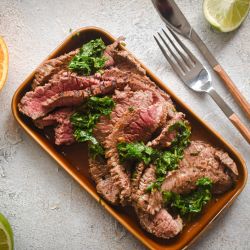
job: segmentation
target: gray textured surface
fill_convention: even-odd
[[[249,147],[239,134],[210,99],[198,96],[184,87],[165,61],[159,50],[151,37],[162,25],[149,0],[134,0],[126,1],[109,0],[45,1],[1,0],[0,7],[0,34],[4,36],[9,47],[10,59],[9,77],[6,85],[0,95],[0,211],[8,217],[14,229],[16,249],[61,249],[145,249],[138,241],[120,225],[64,172],[58,166],[36,143],[19,129],[12,116],[10,106],[12,96],[15,90],[30,72],[69,34],[69,30],[88,25],[96,25],[104,28],[116,36],[123,35],[127,37],[128,48],[154,72],[198,114],[225,137],[236,148],[242,153],[248,165],[250,165],[250,154]],[[219,34],[212,32],[203,17],[200,0],[177,1],[192,24],[230,74],[240,89],[250,102],[250,48],[249,44],[250,36],[250,17],[237,32],[229,34]],[[223,218],[214,223],[214,227],[208,232],[194,245],[192,249],[250,249],[250,219],[249,215],[250,207],[250,187],[248,184],[243,192]],[[246,123],[247,121],[228,92],[215,77],[214,84],[219,92],[240,116]],[[202,59],[197,52],[198,57]]]

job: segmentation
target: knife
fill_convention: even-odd
[[[244,111],[247,117],[250,119],[250,105],[244,96],[240,92],[239,90],[225,71],[213,55],[187,20],[177,5],[174,0],[152,0],[153,4],[160,16],[163,21],[165,22],[166,26],[173,30],[192,41],[197,47],[203,55],[213,69],[220,77],[224,82],[228,88],[232,95]]]

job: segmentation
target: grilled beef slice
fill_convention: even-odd
[[[175,236],[181,232],[183,227],[182,220],[179,216],[175,218],[171,215],[170,215],[166,209],[161,209],[159,212],[154,215],[150,215],[150,214],[138,211],[136,211],[137,214],[141,225],[146,231],[156,236],[157,237],[167,239],[171,238]]]
[[[120,42],[125,40],[125,38],[123,37],[119,37],[115,42],[109,45],[108,45],[104,51],[103,56],[107,58],[106,63],[105,61],[105,66],[106,68],[114,65],[115,63],[114,58],[113,60],[114,55],[116,52],[117,50],[118,52],[117,48]]]
[[[103,76],[102,74],[102,79],[105,80],[112,80],[116,82],[116,89],[121,90],[123,90],[126,86],[130,87],[132,91],[145,90],[143,91],[147,90],[159,93],[165,100],[170,101],[171,101],[169,95],[165,93],[165,92],[155,85],[155,83],[151,81],[149,77],[136,74],[132,72],[128,71],[123,71],[115,67],[113,67],[113,68],[105,70]]]
[[[171,126],[172,126],[178,122],[184,122],[184,118],[185,116],[184,114],[180,112],[176,112],[173,111],[168,113],[172,115],[170,116],[172,117],[168,116],[169,120],[167,120],[164,127],[158,137],[157,137],[152,141],[148,143],[148,147],[149,146],[156,148],[166,148],[170,146],[172,142],[176,137],[178,133],[177,129],[175,129],[171,131],[169,130]]]
[[[141,75],[146,75],[146,71],[134,57],[127,51],[123,50],[124,51],[120,51],[116,50],[113,56],[113,57],[115,64],[116,67],[121,70],[127,72],[129,72]]]
[[[153,234],[158,237],[167,239],[173,237],[179,233],[180,233],[183,227],[182,221],[180,217],[175,218],[171,215],[168,212],[163,206],[162,198],[161,193],[157,190],[154,192],[150,193],[146,190],[149,185],[156,180],[155,171],[155,166],[151,165],[144,171],[144,173],[139,183],[139,187],[136,193],[132,195],[133,201],[133,205],[140,222],[141,226],[148,232]]]
[[[107,150],[113,147],[115,152],[116,152],[115,156],[117,164],[120,164],[116,150],[116,149],[117,139],[121,140],[124,134],[125,134],[130,138],[126,138],[130,141],[133,141],[140,137],[136,131],[142,130],[136,123],[131,121],[140,121],[140,115],[145,116],[147,110],[151,105],[153,110],[153,105],[158,105],[162,108],[161,117],[160,121],[155,125],[159,126],[166,118],[167,112],[167,107],[163,98],[158,94],[148,90],[144,91],[131,91],[130,87],[126,86],[123,91],[116,90],[114,95],[112,97],[116,104],[110,116],[102,116],[99,121],[96,125],[94,131],[94,135],[97,140],[102,144],[107,147]],[[126,126],[117,131],[121,135],[119,138],[115,135],[116,136],[110,134],[117,130],[117,124],[121,124],[123,126],[126,122],[130,125],[126,128]],[[110,141],[109,136],[114,137],[116,140],[115,142],[112,138]],[[127,175],[126,171],[121,171],[125,173],[120,175]],[[131,129],[133,135],[129,134]],[[153,121],[149,121],[150,125],[153,122]],[[151,135],[151,131],[148,135],[150,137]],[[125,167],[121,166],[119,167],[123,169]],[[148,122],[146,118],[144,122]],[[143,123],[143,121],[140,122]],[[133,137],[136,136],[136,138]]]
[[[206,177],[210,178],[213,184],[212,188],[212,192],[216,194],[221,194],[230,189],[234,182],[238,174],[237,168],[235,164],[228,154],[209,145],[201,141],[192,141],[190,145],[184,152],[184,157],[181,161],[179,165],[179,169],[169,172],[164,181],[161,188],[162,191],[171,191],[177,193],[188,193],[196,188],[196,181],[201,178]]]
[[[34,89],[38,86],[40,85],[44,85],[46,83],[56,74],[60,71],[63,70],[67,70],[67,66],[71,60],[79,51],[79,49],[77,49],[75,50],[60,56],[56,58],[50,59],[46,61],[41,65],[39,66],[35,72],[34,79],[32,84],[32,88]]]
[[[114,126],[122,116],[130,110],[131,112],[135,109],[141,108],[145,108],[153,104],[155,97],[156,99],[156,94],[151,91],[137,91],[133,92],[128,86],[122,91],[116,90],[115,93],[112,98],[116,104],[110,116],[102,116],[99,121],[96,125],[94,130],[94,134],[98,141],[102,143],[106,138],[112,131]]]
[[[42,64],[39,66],[35,72],[34,79],[32,83],[32,88],[34,89],[38,86],[43,85],[49,82],[50,79],[55,75],[62,70],[67,71],[68,71],[68,65],[72,59],[80,50],[78,47],[77,49],[64,54],[58,57],[47,60]],[[113,44],[107,46],[104,52],[104,56],[109,59],[105,62],[105,67],[108,67],[113,65],[114,63],[114,59],[112,58],[113,54],[120,42],[121,41],[125,39],[123,37],[119,37]]]
[[[139,181],[138,189],[134,191],[132,195],[133,205],[139,210],[149,214],[153,215],[160,211],[160,210],[163,206],[162,195],[157,189],[153,192],[151,192],[147,191],[147,187],[152,183],[156,181],[156,173],[155,175],[156,168],[153,164],[147,168],[146,169],[143,174]]]
[[[55,144],[58,145],[69,145],[75,142],[75,139],[73,135],[73,127],[70,121],[70,117],[74,111],[73,110],[72,108],[63,108],[52,113],[47,116],[37,120],[34,122],[37,127],[41,129],[48,126],[56,126],[55,129]]]
[[[91,77],[82,77],[78,76],[74,73],[62,72],[57,75],[46,84],[42,86],[37,87],[34,91],[28,91],[25,95],[21,100],[18,106],[20,111],[24,114],[30,117],[34,120],[44,116],[55,108],[57,107],[74,106],[80,105],[87,98],[93,95],[98,95],[110,91],[111,87],[113,90],[112,82],[104,82],[99,79],[95,76]]]
[[[105,154],[110,171],[112,177],[119,186],[121,191],[120,195],[120,199],[122,204],[128,200],[130,200],[131,190],[130,180],[129,179],[124,166],[120,163],[117,148],[117,144],[122,141],[125,142],[142,141],[147,142],[150,138],[152,134],[158,127],[162,119],[165,115],[164,102],[157,102],[147,108],[141,109],[137,109],[131,112],[129,111],[116,123],[111,134],[107,137],[103,143],[106,150]]]
[[[92,178],[95,181],[96,185],[96,189],[99,194],[106,200],[110,202],[111,204],[118,205],[119,203],[119,188],[116,184],[111,177],[107,164],[105,159],[98,158],[94,159],[90,156],[89,159],[89,171]]]

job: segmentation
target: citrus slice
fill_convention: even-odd
[[[8,52],[7,47],[2,37],[0,35],[0,90],[1,90],[5,82],[6,82],[8,70]]]
[[[204,0],[203,7],[203,11],[205,16],[208,21],[215,29],[220,31],[223,32],[227,32],[232,31],[238,28],[244,20],[246,17],[249,11],[250,7],[250,0]]]
[[[0,213],[0,249],[3,250],[13,250],[14,246],[13,233],[10,225],[6,218]]]

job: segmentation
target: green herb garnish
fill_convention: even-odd
[[[93,130],[95,125],[98,121],[101,115],[108,115],[111,113],[112,109],[115,105],[115,104],[112,98],[105,96],[107,97],[90,97],[88,101],[79,109],[79,111],[74,113],[71,117],[71,122],[74,127],[74,136],[77,142],[83,142],[90,141],[90,147],[89,147],[91,155],[95,158],[97,156],[104,156],[104,150],[92,134],[93,134]]]
[[[103,57],[103,53],[106,47],[102,39],[100,38],[98,39],[92,40],[89,42],[83,45],[78,54],[73,57],[68,66],[69,69],[83,75],[89,75],[94,73],[98,71],[103,68],[107,59]]]
[[[162,192],[163,198],[165,205],[169,206],[178,212],[182,216],[184,216],[188,214],[194,215],[195,214],[200,213],[204,205],[205,205],[210,201],[212,197],[211,192],[212,182],[209,178],[205,177],[200,179],[196,182],[197,188],[197,189],[186,195],[182,195],[178,194],[168,191],[164,191]]]
[[[159,155],[158,151],[153,149],[153,148],[145,146],[144,143],[130,143],[122,142],[117,145],[117,146],[121,163],[122,162],[124,162],[128,160],[131,161],[135,161],[140,162],[142,161],[147,165],[155,158]]]
[[[143,143],[128,143],[122,142],[117,145],[118,150],[120,159],[121,162],[128,161],[144,162],[147,165],[151,163],[156,164],[156,175],[157,179],[156,182],[150,184],[147,189],[149,191],[153,191],[154,188],[160,189],[162,183],[168,171],[174,170],[178,168],[179,161],[183,158],[184,149],[188,146],[191,133],[190,128],[186,122],[179,121],[172,125],[169,129],[170,133],[171,132],[176,129],[177,134],[176,138],[172,142],[170,147],[167,151],[163,151],[157,150],[147,146]]]

